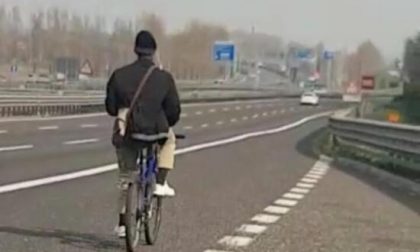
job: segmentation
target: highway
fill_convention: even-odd
[[[144,247],[140,251],[175,252],[220,252],[247,251],[251,252],[306,251],[420,251],[420,195],[393,187],[384,181],[372,181],[343,167],[334,167],[328,158],[311,155],[311,140],[315,132],[326,125],[328,112],[346,107],[337,100],[323,100],[318,107],[300,106],[297,99],[278,99],[272,100],[184,105],[181,123],[175,131],[188,135],[188,139],[179,142],[176,169],[170,176],[170,182],[177,190],[177,198],[165,200],[163,222],[158,242],[154,247]],[[124,251],[124,243],[113,236],[112,231],[116,221],[115,207],[117,191],[116,184],[115,155],[110,142],[112,119],[103,114],[47,119],[0,120],[0,252],[63,251]]]

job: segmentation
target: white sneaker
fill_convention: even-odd
[[[164,185],[156,184],[154,194],[155,196],[164,197],[174,197],[175,195],[175,190],[171,187],[169,186],[167,182],[166,181]]]
[[[117,225],[114,229],[114,233],[120,238],[125,238],[126,234],[126,228],[125,226],[121,226]]]

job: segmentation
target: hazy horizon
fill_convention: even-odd
[[[171,31],[181,28],[187,22],[193,19],[197,19],[218,24],[224,25],[231,30],[237,29],[250,30],[253,25],[258,31],[279,36],[288,41],[292,40],[312,44],[322,41],[331,49],[352,49],[365,40],[370,39],[380,48],[386,58],[399,57],[402,52],[405,39],[418,31],[420,20],[416,10],[420,9],[420,1],[410,0],[405,0],[404,5],[395,1],[367,0],[343,0],[339,1],[323,0],[306,1],[302,0],[264,0],[257,2],[246,2],[242,0],[214,0],[206,2],[190,0],[179,0],[175,1],[163,0],[126,0],[122,3],[116,0],[86,0],[82,1],[54,0],[0,0],[0,4],[10,7],[16,5],[21,7],[25,13],[53,6],[73,12],[95,16],[105,16],[110,21],[118,17],[129,19],[146,12],[154,12],[164,19],[167,28]]]

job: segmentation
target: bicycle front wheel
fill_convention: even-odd
[[[134,252],[139,244],[140,240],[141,226],[142,226],[140,213],[139,210],[139,190],[140,192],[137,182],[129,185],[126,196],[126,208],[124,223],[125,221],[126,233],[126,238],[125,236],[126,243],[126,247],[128,252]]]
[[[145,209],[147,214],[144,220],[145,240],[148,245],[152,245],[156,242],[161,223],[162,215],[161,210],[162,212],[162,197],[157,197],[153,196],[153,187],[149,185],[146,188],[145,194],[146,193],[149,199]]]

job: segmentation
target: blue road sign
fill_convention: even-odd
[[[324,51],[323,58],[326,60],[332,60],[334,57],[334,52],[330,51]]]
[[[309,49],[299,49],[296,53],[296,58],[301,59],[307,59],[311,58],[311,50]]]
[[[222,41],[218,42],[215,42],[214,46],[213,47],[213,57],[214,61],[224,61],[233,62],[235,59],[235,50],[236,50],[235,46],[232,42],[226,41]]]

